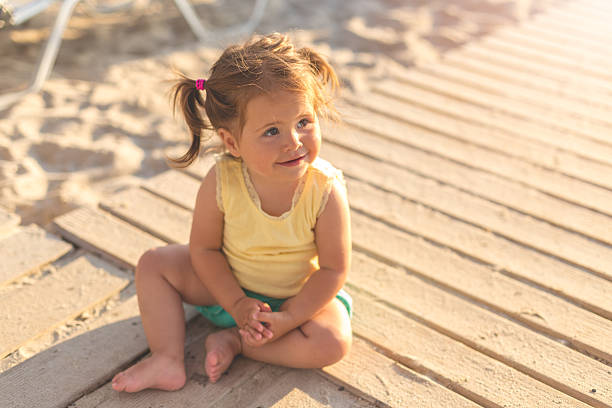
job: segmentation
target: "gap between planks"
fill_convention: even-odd
[[[353,321],[353,330],[355,334],[368,340],[390,357],[412,369],[435,380],[448,388],[485,407],[514,406],[547,406],[552,404],[556,406],[577,407],[587,406],[563,393],[552,388],[504,364],[439,333],[434,330],[403,315],[399,312],[382,304],[379,298],[385,298],[385,292],[377,293],[377,298],[369,295],[352,285],[352,295],[356,306]],[[359,265],[368,266],[368,258],[359,253],[355,256],[362,261]],[[360,274],[358,269],[353,275]],[[349,278],[349,284],[354,282]]]
[[[344,143],[337,146],[328,142],[322,149],[323,155],[349,175],[412,200],[421,202],[435,209],[506,237],[512,240],[580,266],[608,280],[612,280],[608,265],[612,264],[612,252],[608,246],[595,242],[591,239],[559,228],[550,224],[560,222],[563,216],[551,217],[556,208],[560,207],[578,216],[587,216],[579,208],[566,206],[563,202],[548,202],[548,207],[540,206],[539,201],[546,197],[533,190],[528,194],[522,189],[503,189],[479,175],[454,166],[441,169],[458,170],[459,174],[437,176],[441,166],[449,166],[446,162],[415,151],[409,161],[404,154],[409,151],[380,138],[378,144],[371,144],[368,157],[362,152],[367,150],[360,146],[359,152],[351,151],[355,148]],[[521,207],[527,206],[532,210],[524,214],[509,207],[508,200]],[[584,225],[573,220],[568,220],[576,229],[585,230]],[[392,162],[408,163],[413,169],[401,168]],[[478,192],[491,198],[479,197],[473,193],[476,188]],[[337,131],[335,136],[329,135],[332,141],[339,140]],[[467,191],[455,186],[456,179]],[[364,140],[373,138],[361,131]],[[534,217],[540,214],[546,221]],[[515,196],[522,192],[521,201]],[[602,219],[604,226],[611,221]],[[498,197],[490,196],[492,189]],[[610,233],[602,229],[602,234]],[[505,183],[504,187],[513,187]]]
[[[600,407],[608,406],[612,403],[611,384],[612,373],[610,367],[566,347],[559,343],[442,290],[401,269],[384,264],[358,252],[353,255],[353,265],[349,280],[354,290],[366,292],[418,322],[473,349],[478,351],[560,391],[589,404]],[[417,362],[411,363],[409,358],[406,364],[426,364]],[[487,376],[486,372],[480,366],[480,373]],[[597,393],[591,393],[591,389],[598,389]]]
[[[34,284],[21,287],[4,289],[0,302],[0,324],[3,328],[3,334],[0,346],[0,358],[4,357],[25,343],[34,339],[101,303],[118,293],[129,284],[129,279],[125,273],[88,254],[75,259],[64,266],[43,277]]]
[[[26,227],[15,228],[10,235],[0,239],[0,258],[2,261],[0,264],[0,287],[7,285],[25,276],[58,259],[72,250],[72,246],[68,243],[53,235],[45,231],[37,225],[33,224]]]

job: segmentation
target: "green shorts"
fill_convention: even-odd
[[[195,306],[196,310],[215,325],[219,327],[227,328],[236,326],[236,323],[232,316],[219,305],[214,305],[210,306]],[[271,307],[272,311],[277,312],[286,299],[279,299],[266,296],[244,289],[246,296],[254,298],[266,303]],[[352,297],[343,289],[341,289],[336,296],[346,308],[350,318],[352,318]]]

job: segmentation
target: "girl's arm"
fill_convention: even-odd
[[[249,324],[257,331],[265,334],[266,330],[259,322],[252,320],[252,314],[260,309],[261,302],[255,299],[247,297],[230,269],[222,250],[223,224],[223,213],[219,210],[216,199],[216,169],[214,165],[202,182],[196,199],[189,244],[189,250],[192,264],[198,276],[222,308],[229,312],[236,321],[239,327],[243,327]]]
[[[320,269],[314,272],[299,293],[282,304],[281,313],[270,313],[262,312],[254,314],[256,319],[266,322],[276,338],[303,324],[324,308],[336,295],[343,286],[350,268],[351,248],[350,217],[349,207],[345,187],[333,184],[326,207],[320,216],[315,227],[315,239],[318,250]]]
[[[326,206],[316,223],[315,230],[315,240],[318,252],[320,269],[314,272],[298,294],[287,301],[287,310],[294,321],[295,327],[299,326],[309,320],[329,303],[343,286],[350,270],[351,248],[350,212],[345,187],[339,183],[333,183]]]

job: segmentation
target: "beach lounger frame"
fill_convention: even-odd
[[[32,81],[26,89],[5,94],[0,96],[0,110],[4,110],[27,94],[39,91],[53,68],[61,43],[63,33],[75,7],[82,0],[63,0],[50,35],[44,48]],[[246,22],[225,29],[213,31],[205,29],[189,0],[174,0],[177,7],[200,42],[216,42],[223,38],[249,34],[253,32],[261,20],[269,0],[256,0],[252,13]],[[46,9],[57,0],[0,0],[0,28],[7,26],[18,26]],[[130,6],[134,1],[130,0],[115,7],[95,8],[98,12],[110,12]]]

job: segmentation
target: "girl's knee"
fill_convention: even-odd
[[[326,356],[324,366],[333,364],[343,359],[350,351],[352,343],[352,336],[351,332],[347,332],[335,329],[326,329],[325,339],[323,346]]]
[[[160,271],[163,263],[163,256],[161,253],[161,248],[154,248],[148,250],[142,254],[138,261],[135,271],[135,278],[140,279],[144,277]]]
[[[347,356],[350,351],[352,343],[352,333],[350,332],[347,334],[342,334],[337,337],[336,340],[337,355],[338,361]]]

